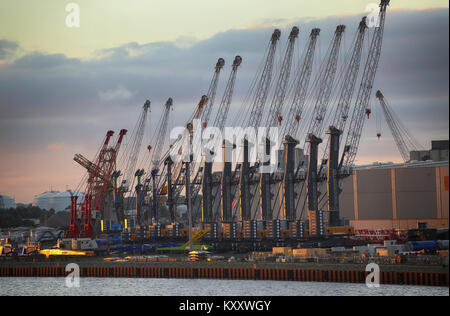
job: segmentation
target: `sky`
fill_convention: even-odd
[[[73,154],[78,153],[93,158],[107,130],[132,129],[147,98],[152,101],[149,126],[143,142],[149,142],[167,97],[175,99],[171,127],[183,124],[202,94],[206,93],[215,63],[222,56],[226,61],[216,100],[221,98],[232,60],[238,53],[244,60],[238,74],[230,119],[241,105],[251,81],[260,63],[269,38],[274,28],[280,28],[282,32],[281,44],[285,45],[287,33],[294,24],[300,27],[300,34],[296,49],[298,59],[311,29],[315,27],[321,28],[318,50],[318,60],[322,60],[336,25],[345,24],[347,28],[343,44],[343,56],[349,50],[357,25],[371,1],[349,0],[337,1],[333,0],[315,1],[288,0],[268,1],[255,0],[225,1],[204,0],[126,1],[74,1],[80,8],[80,27],[66,27],[66,5],[71,2],[44,0],[38,1],[0,0],[0,193],[15,197],[16,202],[30,203],[34,196],[50,189],[61,190],[76,188],[85,171],[73,161]],[[448,1],[434,0],[392,0],[388,12],[382,53],[374,89],[380,89],[403,122],[426,150],[432,139],[448,139],[449,23]],[[373,104],[373,117],[366,122],[356,162],[362,164],[378,161],[402,161],[386,124],[376,125],[381,111]],[[375,135],[379,130],[383,135],[379,141]]]

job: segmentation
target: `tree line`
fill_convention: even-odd
[[[0,209],[0,228],[11,228],[23,226],[29,227],[33,227],[37,226],[33,220],[39,219],[39,223],[44,223],[47,219],[55,214],[55,210],[51,209],[50,210],[42,209],[36,206],[30,206],[21,206],[14,208]]]

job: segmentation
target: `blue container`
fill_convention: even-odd
[[[112,225],[111,226],[111,230],[116,231],[122,231],[122,227],[121,224],[114,224]]]
[[[436,241],[412,241],[406,243],[407,246],[410,251],[432,250],[436,250],[440,249],[440,246],[438,242]]]

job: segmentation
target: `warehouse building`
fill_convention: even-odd
[[[427,150],[413,151],[410,152],[410,161],[425,161],[429,160],[436,161],[449,161],[449,140],[435,140],[431,142],[431,150]]]
[[[417,228],[419,222],[426,222],[430,228],[448,228],[449,210],[449,161],[440,162],[414,162],[398,164],[378,164],[355,167],[352,175],[344,180],[342,193],[340,197],[341,209],[341,217],[349,221],[355,229],[366,229],[370,230],[381,229],[406,229]]]

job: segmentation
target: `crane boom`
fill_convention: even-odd
[[[410,152],[414,150],[418,150],[419,146],[418,143],[406,128],[397,117],[395,113],[386,100],[386,99],[379,89],[376,93],[377,100],[378,99],[393,137],[399,151],[402,157],[405,162],[410,160]]]
[[[256,127],[260,125],[264,108],[267,98],[272,77],[274,60],[277,44],[281,34],[280,30],[275,29],[271,37],[269,50],[266,57],[264,66],[260,77],[259,78],[257,87],[252,99],[250,116],[248,118],[247,126]]]
[[[345,25],[338,25],[335,32],[330,51],[324,71],[319,74],[318,84],[315,101],[313,116],[307,134],[311,134],[317,136],[321,135],[323,124],[331,94],[336,73],[338,60],[342,38],[343,33],[345,30]]]
[[[222,69],[225,63],[225,61],[223,58],[219,58],[216,64],[215,69],[214,75],[211,82],[208,92],[207,91],[208,102],[206,103],[201,116],[202,116],[202,125],[204,129],[207,125],[209,121],[212,110],[214,103],[221,69]]]
[[[285,124],[285,129],[283,135],[296,135],[306,99],[306,96],[311,76],[317,40],[320,33],[320,29],[316,28],[311,31],[309,42],[308,42],[305,56],[297,77],[294,84],[294,96],[287,117],[287,124]]]
[[[232,65],[232,70],[229,77],[224,94],[221,101],[217,114],[214,121],[214,126],[223,131],[227,118],[233,95],[236,77],[237,72],[238,68],[242,62],[242,58],[240,56],[236,56]]]
[[[142,112],[137,122],[132,139],[131,146],[127,146],[124,153],[124,156],[126,160],[125,172],[124,173],[123,180],[125,180],[128,185],[131,183],[134,176],[136,165],[140,151],[146,123],[147,119],[148,112],[150,107],[150,101],[148,100],[144,103]]]
[[[163,149],[165,143],[168,125],[168,121],[170,110],[172,109],[173,101],[174,99],[170,98],[166,101],[163,113],[161,119],[157,128],[157,133],[155,139],[155,144],[152,150],[151,166],[150,170],[154,170],[159,168],[161,157],[161,153]]]
[[[282,117],[282,108],[286,94],[289,78],[290,77],[295,41],[298,36],[299,32],[299,28],[295,26],[292,29],[288,38],[288,42],[282,63],[281,69],[278,77],[274,93],[266,123],[266,126],[276,126],[277,122],[281,125]]]
[[[362,50],[367,29],[366,18],[364,16],[358,27],[358,30],[351,58],[348,65],[343,79],[343,83],[341,87],[341,91],[334,118],[331,125],[342,131],[344,130],[347,120],[349,112],[351,100],[354,92],[361,62]]]

